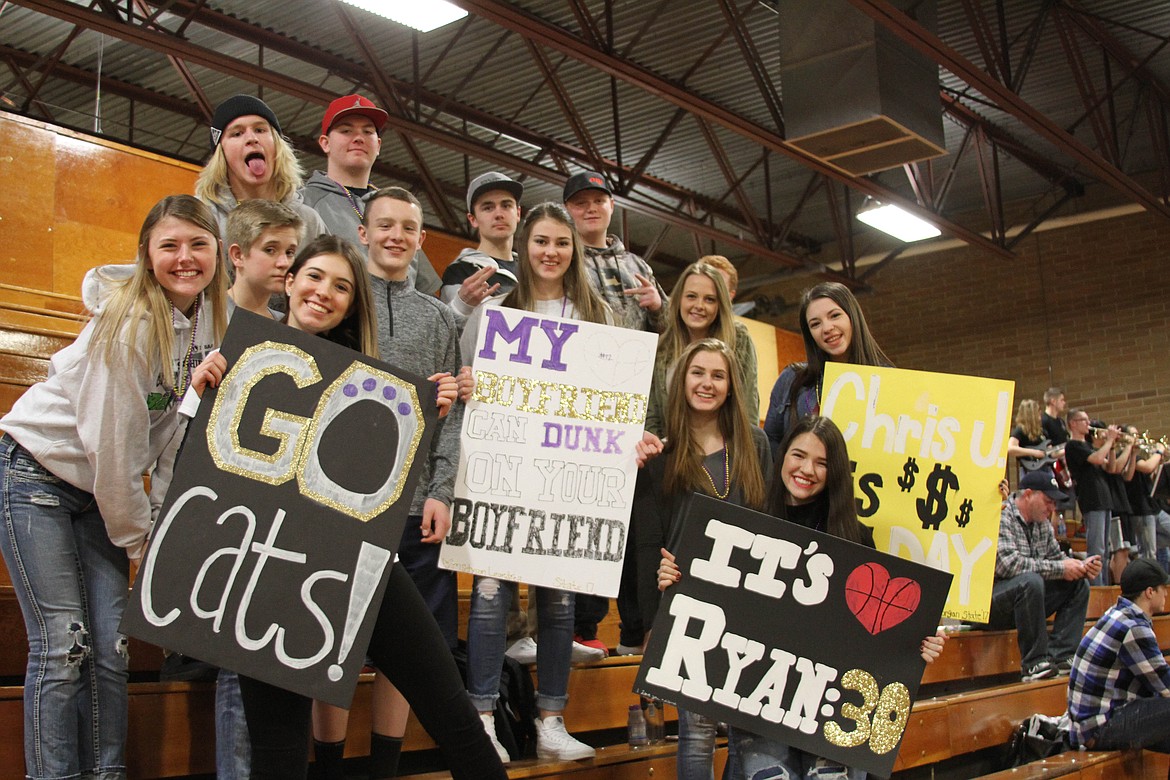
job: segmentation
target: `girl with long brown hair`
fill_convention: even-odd
[[[585,277],[583,245],[567,211],[559,204],[547,202],[532,208],[523,221],[518,239],[520,254],[516,288],[503,299],[490,299],[484,303],[597,323],[613,324],[609,308]],[[536,723],[538,757],[547,760],[575,760],[594,757],[595,751],[566,732],[562,716],[568,697],[568,678],[573,641],[575,595],[570,591],[541,587],[529,589],[531,599],[535,590],[538,616],[538,685],[536,703],[539,713]],[[510,601],[518,597],[518,583],[478,575],[474,580],[468,629],[468,690],[502,761],[509,761],[508,753],[497,740],[493,715],[505,649],[505,625]],[[476,347],[480,317],[478,311],[471,316],[461,340],[461,354],[469,358]],[[470,369],[466,366],[460,374],[462,381],[470,381]]]
[[[666,446],[662,455],[648,462],[639,473],[633,509],[634,539],[637,546],[638,602],[644,625],[651,627],[660,601],[656,572],[664,549],[670,549],[685,497],[697,492],[761,511],[767,499],[764,475],[770,470],[771,458],[767,441],[761,430],[749,420],[739,399],[744,385],[734,353],[723,341],[703,338],[684,347],[669,384],[665,418]],[[711,780],[713,755],[716,725],[712,720],[680,709],[678,776],[684,780]]]
[[[858,522],[853,491],[853,480],[845,441],[838,427],[828,418],[812,415],[794,421],[780,446],[781,456],[775,464],[767,507],[768,513],[789,522],[873,547],[872,530]],[[775,777],[832,777],[844,780],[864,780],[866,773],[792,747],[775,738],[762,736],[734,726],[729,734],[729,746],[734,757],[732,778]],[[658,571],[658,587],[663,590],[679,581],[682,570],[672,554],[664,547]],[[946,636],[940,631],[937,635],[925,637],[920,646],[921,657],[930,664],[942,651]]]
[[[847,287],[837,282],[824,282],[805,290],[802,296],[799,312],[799,322],[806,352],[806,362],[792,364],[782,371],[771,392],[764,428],[772,445],[774,455],[789,428],[799,419],[819,412],[819,398],[826,363],[832,361],[868,366],[888,366],[892,365],[870,332],[857,299]]]

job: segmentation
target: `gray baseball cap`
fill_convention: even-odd
[[[467,190],[467,211],[473,214],[475,201],[484,193],[493,190],[501,190],[506,191],[513,195],[518,204],[523,194],[524,188],[522,184],[501,173],[492,171],[481,175],[472,180]]]

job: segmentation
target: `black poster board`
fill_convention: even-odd
[[[436,423],[434,384],[322,339],[237,309],[221,348],[229,367],[220,388],[206,392],[188,431],[120,630],[149,642],[342,707],[349,706],[422,465]]]
[[[925,664],[918,651],[923,638],[936,632],[952,575],[696,493],[691,497],[675,553],[683,577],[664,593],[634,689],[689,710],[882,777],[890,776]]]

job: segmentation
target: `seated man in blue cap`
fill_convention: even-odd
[[[1073,653],[1083,630],[1090,590],[1089,581],[1099,573],[1102,565],[1099,555],[1084,560],[1066,555],[1058,545],[1049,518],[1056,504],[1068,497],[1057,486],[1051,473],[1037,470],[1026,474],[1019,480],[1019,490],[1006,499],[1001,516],[989,626],[991,629],[1017,629],[1023,681],[1028,682],[1070,673]],[[1050,637],[1046,621],[1054,613],[1055,617]]]
[[[1153,629],[1151,616],[1165,610],[1169,577],[1153,559],[1141,558],[1130,563],[1121,575],[1121,597],[1097,622],[1082,639],[1074,657],[1068,692],[1068,713],[1071,724],[1069,739],[1072,747],[1102,750],[1143,748],[1170,754],[1170,670]]]

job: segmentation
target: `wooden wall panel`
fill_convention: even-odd
[[[139,229],[145,216],[156,202],[167,195],[193,192],[198,169],[193,166],[118,145],[75,136],[58,131],[56,137],[57,182],[54,215],[54,291],[76,294],[86,270],[96,265],[112,262],[126,262],[134,257]]]
[[[29,288],[76,295],[85,271],[96,265],[133,258],[139,229],[150,207],[167,194],[192,193],[198,167],[0,111],[0,176],[7,184],[0,191],[0,269],[5,283]],[[28,188],[7,183],[29,183]]]
[[[780,364],[777,359],[779,352],[778,344],[783,335],[774,326],[757,320],[737,316],[736,320],[747,328],[756,349],[757,357],[757,386],[760,404],[759,413],[760,418],[757,422],[762,422],[766,414],[771,390],[780,370],[785,364]]]
[[[0,279],[9,284],[49,290],[53,283],[52,238],[53,217],[52,200],[55,190],[56,166],[53,139],[42,130],[23,120],[12,121],[9,114],[0,113],[0,181],[5,182],[0,188]],[[31,208],[39,200],[41,204]]]
[[[100,226],[136,236],[146,212],[161,198],[175,193],[193,193],[198,168],[163,157],[120,146],[103,144],[92,139],[58,134],[56,140],[57,188],[55,217],[61,221]]]
[[[776,343],[778,366],[782,369],[792,363],[804,361],[806,357],[803,339],[800,333],[776,328]]]
[[[54,227],[52,290],[80,295],[83,277],[92,267],[115,263],[129,263],[134,261],[136,252],[137,232],[150,207],[148,205],[137,217],[138,222],[132,233],[95,224],[59,220]]]
[[[476,247],[477,243],[461,236],[450,234],[428,228],[426,238],[423,245],[423,251],[427,255],[440,278],[447,267],[463,249]],[[424,222],[427,217],[424,213]]]

